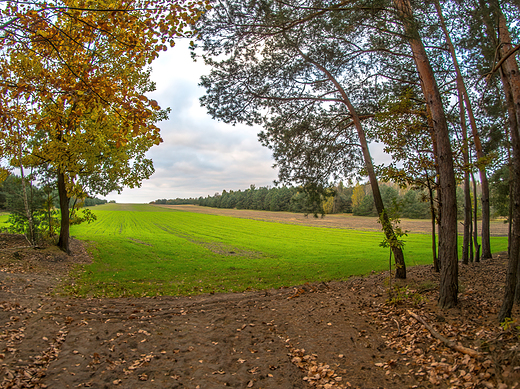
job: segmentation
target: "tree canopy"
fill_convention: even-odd
[[[128,1],[110,1],[91,3],[80,1],[61,1],[45,2],[36,1],[26,3],[8,2],[1,8],[0,69],[1,78],[0,123],[2,130],[1,155],[10,166],[43,166],[55,174],[60,196],[62,221],[59,246],[68,252],[68,198],[107,193],[125,186],[136,187],[153,173],[152,161],[145,157],[145,153],[151,146],[161,143],[157,122],[167,117],[167,111],[161,109],[157,102],[145,96],[156,87],[150,80],[149,64],[179,36],[192,35],[191,27],[207,6],[206,2]]]

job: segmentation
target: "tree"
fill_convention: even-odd
[[[467,131],[466,126],[466,111],[468,116],[473,137],[473,141],[476,151],[477,162],[476,164],[479,170],[482,190],[481,202],[482,204],[482,259],[489,259],[493,256],[491,255],[490,234],[490,213],[489,188],[486,169],[487,159],[482,146],[477,126],[474,111],[469,96],[459,65],[454,45],[445,22],[442,9],[439,0],[434,1],[435,6],[446,41],[453,63],[455,72],[459,103],[459,108],[463,140],[465,172],[465,220],[463,262],[467,263],[467,249],[470,245],[469,232],[469,226],[471,222],[469,201],[469,176],[466,170],[469,168]]]
[[[490,179],[490,202],[494,209],[495,215],[508,218],[509,217],[510,189],[511,185],[509,168],[507,165],[503,165],[493,173]]]
[[[263,124],[264,130],[259,136],[263,144],[273,150],[281,181],[300,184],[309,193],[317,191],[316,200],[330,185],[330,181],[348,177],[363,167],[364,172],[368,175],[377,211],[383,219],[387,219],[368,145],[368,141],[362,121],[374,117],[367,104],[356,107],[352,100],[359,90],[359,63],[352,60],[360,55],[359,45],[363,45],[363,38],[357,33],[344,34],[352,30],[349,26],[353,20],[363,17],[365,6],[341,7],[345,3],[324,5],[308,8],[288,3],[257,4],[219,3],[201,22],[201,34],[205,60],[213,69],[210,75],[202,78],[202,83],[208,93],[200,100],[213,117],[232,123],[239,121],[249,124]],[[396,277],[405,279],[406,271],[402,249],[392,245],[397,268]],[[383,222],[382,226],[387,239],[395,239],[390,222]],[[227,57],[221,61],[218,57],[224,53]]]
[[[518,64],[514,55],[510,55],[516,50],[512,47],[512,42],[508,27],[507,22],[498,2],[493,2],[492,7],[498,21],[497,31],[497,35],[499,43],[499,50],[501,66],[499,70],[507,103],[511,134],[511,143],[513,151],[513,160],[512,171],[513,187],[512,194],[514,199],[513,208],[513,227],[510,254],[507,271],[504,299],[499,315],[499,321],[504,321],[506,317],[510,318],[515,296],[515,292],[518,288],[520,277],[520,198],[520,78],[520,72]]]
[[[438,187],[436,180],[437,172],[435,157],[436,144],[426,105],[418,96],[420,92],[415,88],[409,87],[385,98],[381,105],[381,110],[376,116],[378,123],[376,138],[385,144],[384,151],[392,156],[392,162],[381,169],[384,178],[397,183],[402,188],[409,187],[413,189],[427,190],[429,205],[429,212],[431,220],[432,254],[435,272],[440,272],[440,267],[437,254],[436,232],[437,216],[437,206],[435,197]]]
[[[159,129],[154,123],[167,117],[156,102],[147,98],[144,93],[154,90],[146,67],[173,38],[184,33],[204,9],[202,2],[172,3],[164,1],[147,2],[125,1],[101,3],[95,10],[78,1],[58,1],[54,2],[33,2],[24,7],[11,2],[1,10],[3,38],[1,42],[0,72],[2,76],[0,104],[4,134],[11,134],[10,121],[17,120],[27,133],[19,141],[26,149],[20,163],[31,166],[46,163],[56,175],[60,200],[61,222],[59,245],[64,251],[69,252],[69,198],[84,197],[90,194],[105,194],[112,190],[119,190],[124,186],[136,186],[153,172],[152,162],[143,155],[151,146],[160,142]],[[9,147],[2,147],[1,156],[12,160],[13,153]],[[28,111],[24,115],[19,106]]]
[[[441,266],[441,277],[440,282],[439,305],[443,308],[453,307],[457,304],[458,284],[457,231],[456,185],[450,139],[443,103],[429,58],[417,29],[412,7],[409,0],[394,0],[398,15],[403,24],[405,34],[408,40],[415,64],[421,80],[421,86],[433,125],[436,145],[436,160],[438,167],[440,199],[439,209],[440,215],[439,242],[439,259]]]
[[[365,196],[366,196],[365,189],[364,185],[361,185],[357,182],[353,190],[352,197],[352,208],[356,208],[360,206]]]

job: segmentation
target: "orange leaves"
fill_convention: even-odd
[[[160,109],[160,108],[156,100],[150,100],[150,104],[152,108],[156,109]]]
[[[207,2],[135,1],[115,0],[96,4],[96,10],[87,9],[95,3],[73,0],[58,3],[52,1],[36,1],[26,5],[12,1],[0,13],[18,18],[8,39],[0,41],[0,48],[9,55],[0,59],[0,75],[4,82],[0,101],[3,117],[0,124],[3,134],[11,134],[14,120],[22,129],[20,143],[26,145],[24,153],[33,157],[27,162],[31,164],[48,163],[56,169],[67,172],[71,191],[78,180],[88,181],[90,176],[96,177],[98,191],[101,181],[117,186],[121,183],[137,185],[154,171],[150,161],[144,158],[145,151],[162,141],[156,123],[167,116],[156,101],[148,99],[144,94],[154,89],[144,65],[151,62],[172,43],[174,37],[184,34],[203,12]],[[11,159],[9,150],[1,149],[1,156]],[[5,26],[7,33],[11,26]]]

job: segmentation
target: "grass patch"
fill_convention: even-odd
[[[294,225],[185,212],[145,205],[129,204],[106,204],[92,209],[99,219],[93,223],[71,227],[71,233],[79,239],[95,242],[93,246],[94,262],[76,273],[73,283],[63,287],[65,292],[81,296],[111,297],[128,296],[185,295],[213,292],[232,292],[296,285],[308,282],[338,280],[375,271],[387,270],[389,250],[378,247],[383,238],[382,233],[341,229],[332,229]],[[431,263],[430,236],[422,234],[411,234],[405,238],[405,258],[408,266]],[[507,238],[491,238],[494,250],[504,250],[507,246]]]
[[[0,231],[1,231],[9,227],[8,218],[9,220],[9,213],[7,212],[0,212]]]

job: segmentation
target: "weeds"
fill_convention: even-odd
[[[422,295],[416,290],[411,289],[407,286],[401,287],[396,285],[388,289],[388,298],[386,301],[387,304],[395,306],[397,305],[410,304],[416,307],[421,305],[427,301],[426,297]]]

